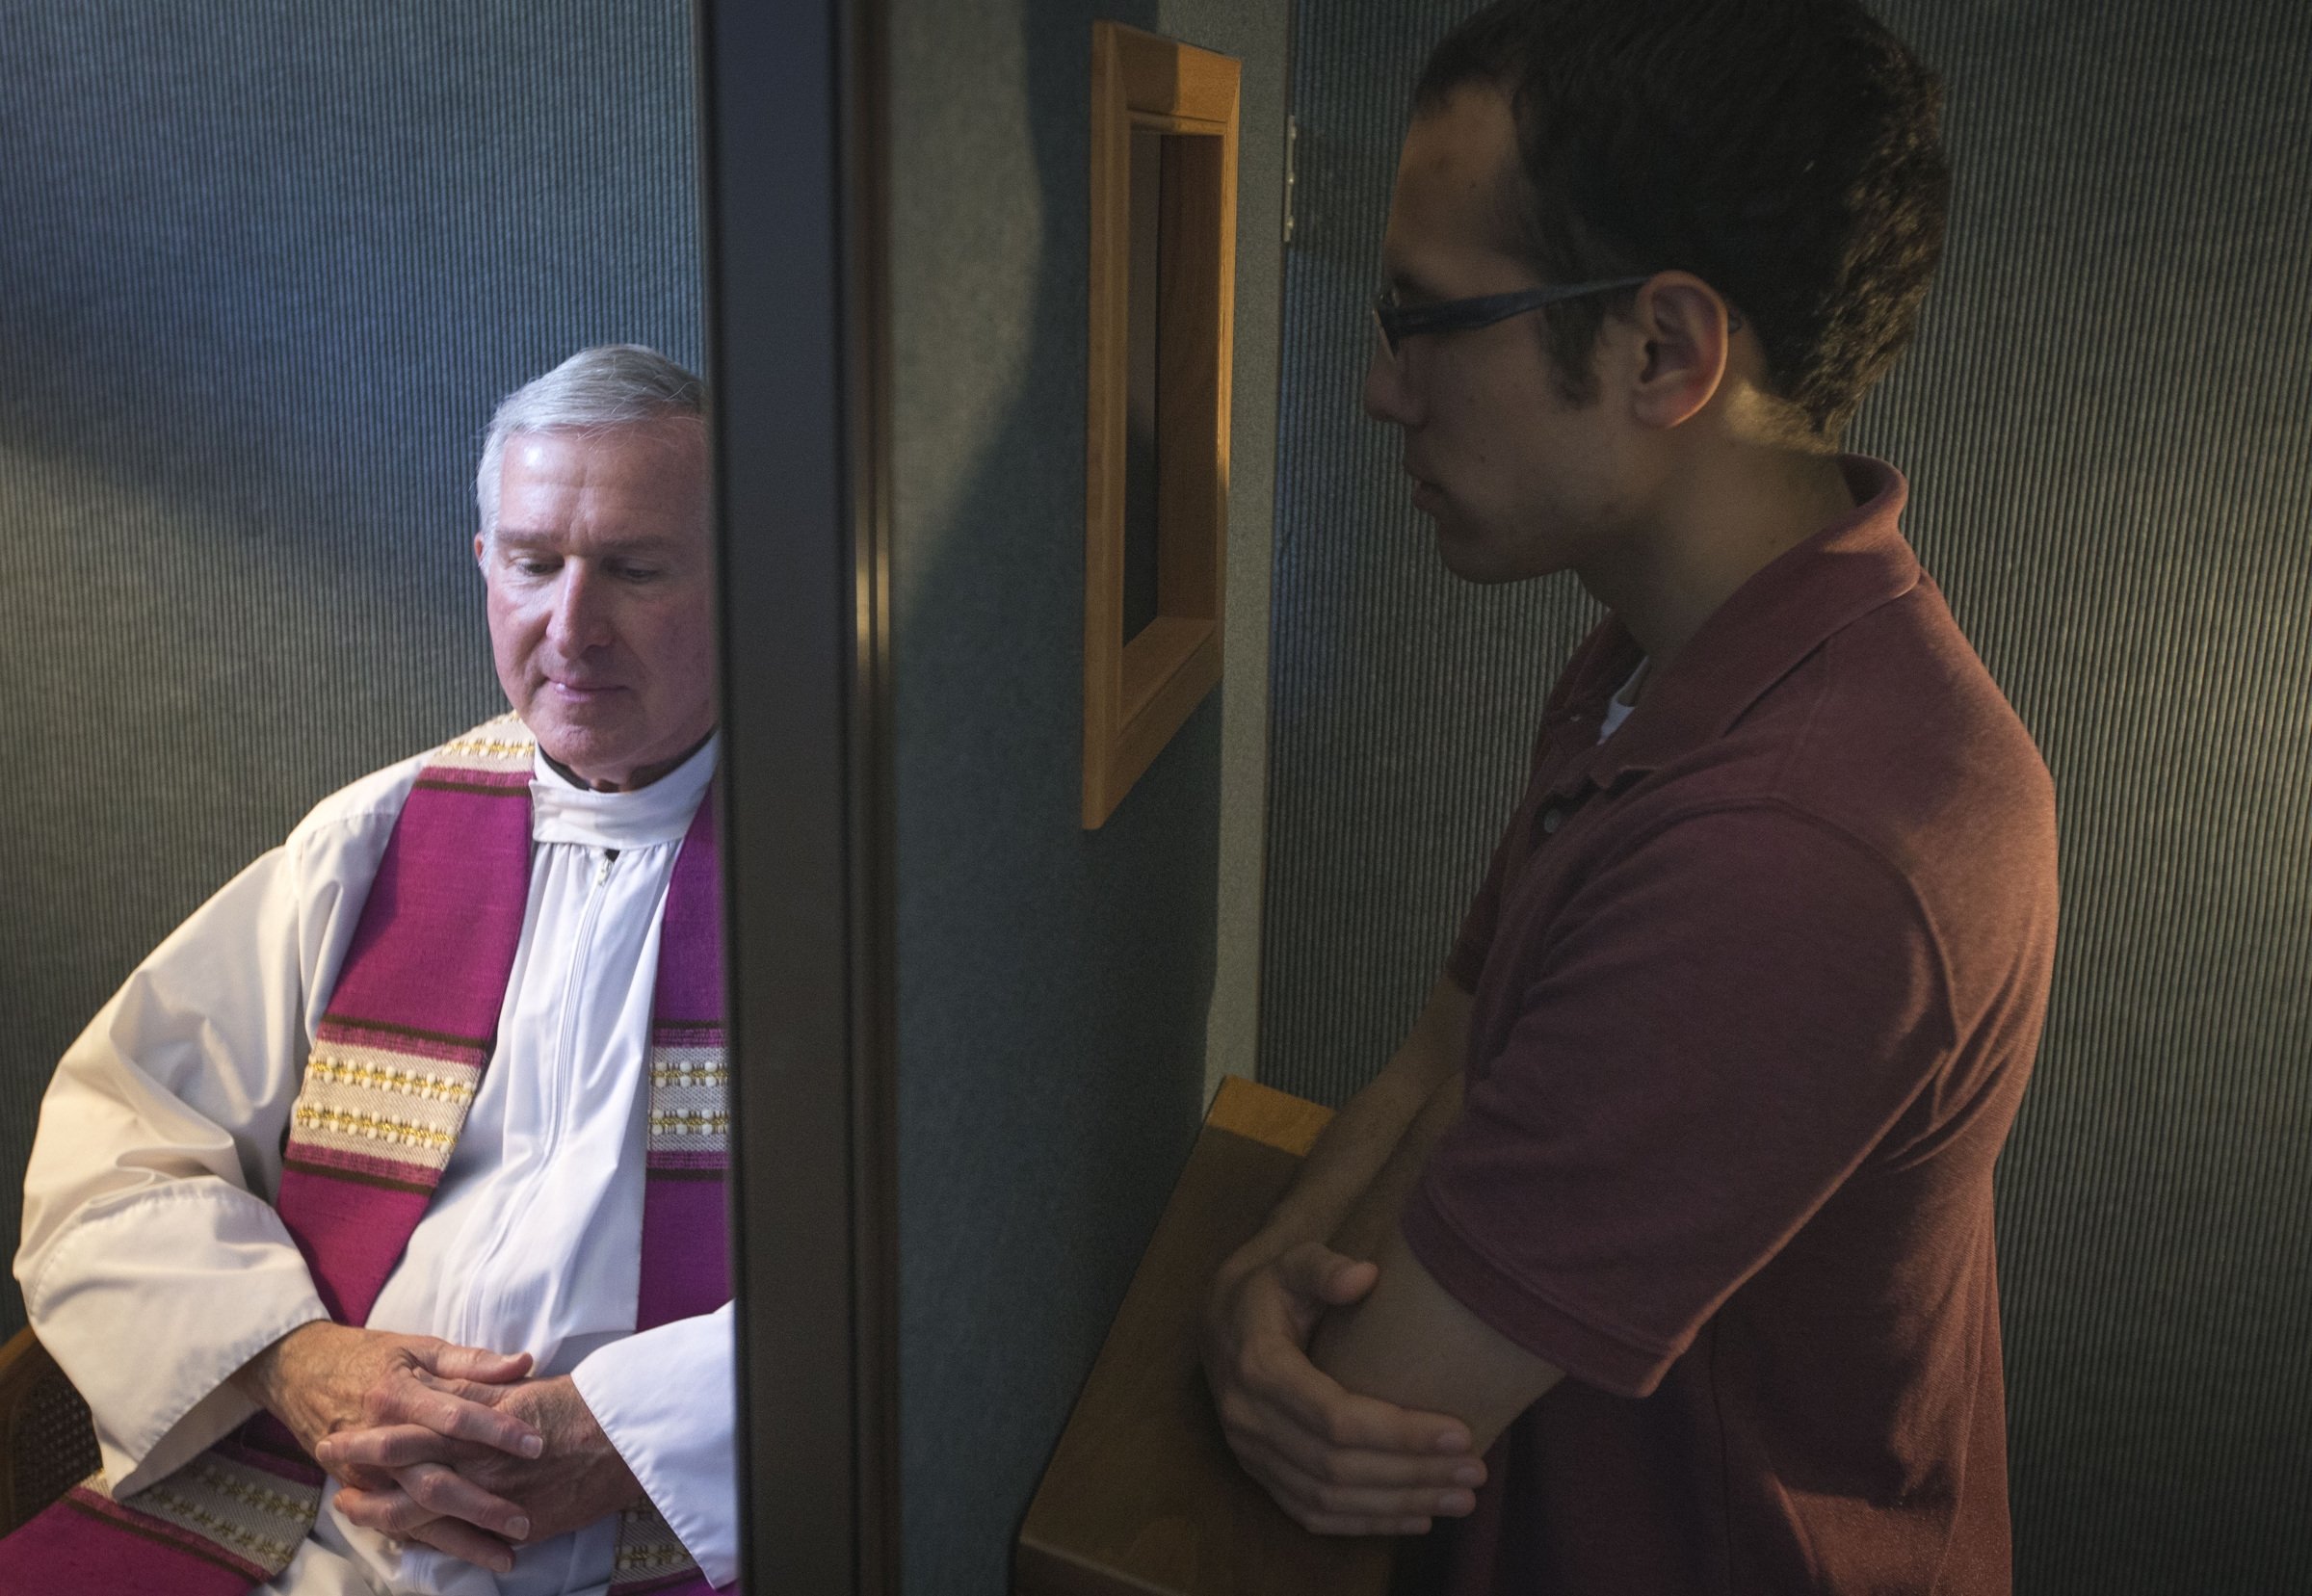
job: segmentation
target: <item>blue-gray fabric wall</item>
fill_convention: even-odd
[[[1903,464],[1915,487],[1906,528],[2047,757],[2059,787],[2064,905],[2056,991],[2038,1070],[1999,1177],[2018,1590],[2033,1594],[2312,1589],[2312,1370],[2299,1349],[2312,1308],[2312,387],[2303,263],[2312,252],[2312,14],[2293,0],[2218,0],[2185,9],[2144,0],[1883,0],[1877,10],[1946,75],[1957,196],[1949,255],[1918,345],[1864,411],[1852,442]],[[1354,413],[1379,243],[1409,88],[1428,47],[1469,4],[1341,0],[1301,11],[1293,92],[1300,130],[1296,238],[1287,261],[1262,1078],[1336,1103],[1369,1076],[1412,1017],[1516,794],[1543,693],[1595,611],[1569,579],[1480,592],[1448,577],[1406,496],[1394,435]]]
[[[901,1383],[905,1587],[927,1596],[1004,1596],[1018,1521],[1195,1134],[1208,1060],[1252,1059],[1250,971],[1219,972],[1223,950],[1257,950],[1258,882],[1225,881],[1232,810],[1256,874],[1270,463],[1274,429],[1287,0],[894,0],[890,13],[894,746],[896,818]],[[1090,61],[1093,19],[1108,17],[1237,57],[1243,64],[1227,680],[1199,708],[1097,832],[1080,827]]]
[[[480,432],[499,395],[587,343],[642,340],[695,365],[700,347],[689,7],[680,0],[328,8],[254,0],[158,7],[144,0],[0,1],[0,743],[15,749],[14,820],[0,831],[0,1234],[15,1235],[19,1171],[54,1060],[124,975],[178,920],[333,788],[500,709],[471,556],[471,482]],[[0,1295],[1,1331],[23,1322],[13,1286]]]

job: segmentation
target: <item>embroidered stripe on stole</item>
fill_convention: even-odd
[[[335,1321],[362,1324],[445,1169],[490,1057],[528,900],[534,738],[509,715],[442,746],[424,765],[390,838],[314,1043],[292,1113],[277,1208]],[[312,1528],[327,1478],[277,1422],[264,1414],[154,1485],[118,1500],[100,1470],[0,1544],[0,1595],[239,1596],[283,1570]],[[638,1330],[713,1310],[728,1299],[722,1181],[728,1147],[719,898],[711,803],[702,803],[677,857],[663,919],[648,1062],[651,1089]],[[617,1596],[708,1591],[703,1576],[653,1508],[622,1515],[612,1588]]]
[[[536,744],[518,720],[505,716],[443,746],[422,769],[387,845],[335,988],[320,1022],[292,1117],[277,1208],[306,1258],[324,1303],[339,1323],[363,1324],[449,1162],[491,1053],[526,911],[532,845],[529,792]]]
[[[650,1078],[644,1201],[637,1331],[714,1311],[729,1300],[724,1177],[728,1160],[728,1105],[717,841],[711,800],[701,804],[675,860],[662,920],[648,1063]],[[656,1508],[646,1504],[621,1516],[610,1596],[701,1596],[712,1588]]]

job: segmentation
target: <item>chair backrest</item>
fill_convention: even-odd
[[[0,1348],[0,1534],[12,1531],[98,1468],[98,1450],[88,1406],[30,1329],[22,1330]]]

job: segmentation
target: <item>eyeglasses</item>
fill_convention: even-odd
[[[1382,343],[1392,361],[1397,358],[1400,342],[1407,336],[1477,328],[1563,301],[1639,286],[1650,280],[1650,275],[1616,278],[1412,305],[1398,304],[1393,290],[1383,290],[1374,297],[1370,309]]]

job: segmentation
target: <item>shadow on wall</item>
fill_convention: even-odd
[[[992,1594],[1009,1588],[1010,1539],[1192,1138],[1199,1105],[1217,911],[1221,697],[1211,695],[1097,833],[1080,828],[1089,61],[1095,15],[1155,29],[1156,9],[1023,0],[990,39],[986,18],[904,5],[894,18],[895,532],[903,1429],[908,1587]]]
[[[240,5],[228,18],[111,0],[61,8],[0,0],[10,70],[0,86],[0,535],[10,541],[11,579],[0,590],[1,733],[40,759],[0,848],[0,871],[22,891],[0,925],[0,1164],[18,1168],[54,1060],[131,966],[179,919],[333,787],[499,708],[469,546],[478,435],[499,395],[585,343],[635,337],[693,362],[700,350],[688,6],[583,0],[543,30],[515,14],[437,1],[277,19],[275,6]],[[0,1228],[14,1229],[13,1174],[0,1183]],[[0,1318],[22,1322],[12,1288]]]
[[[585,339],[639,327],[696,350],[691,129],[653,118],[690,108],[683,8],[645,8],[626,26],[531,31],[441,4],[417,16],[350,13],[270,36],[114,0],[67,10],[12,5],[11,37],[9,232],[0,249],[11,302],[0,370],[12,452],[76,458],[92,470],[210,510],[244,536],[298,546],[319,528],[404,574],[413,511],[463,524],[475,436],[444,432],[442,417],[467,415],[477,435],[490,400]],[[636,114],[605,117],[592,92],[579,111],[541,92],[550,84],[619,91]],[[92,452],[126,417],[137,425],[127,447]],[[656,66],[654,83],[634,83],[636,59]],[[351,461],[355,470],[321,473],[315,461]]]

